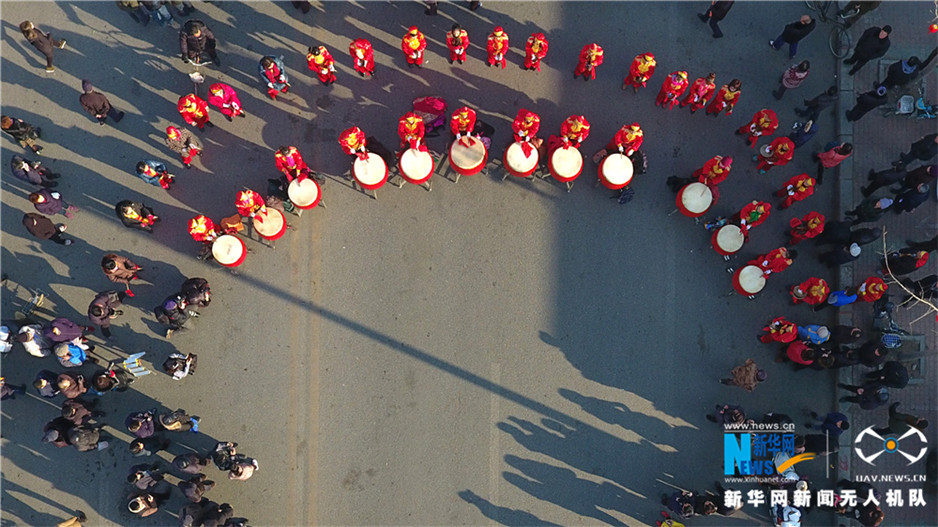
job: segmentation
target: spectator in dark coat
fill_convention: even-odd
[[[223,527],[228,520],[233,517],[233,509],[227,502],[220,505],[214,502],[210,501],[203,507],[203,527]]]
[[[911,189],[905,189],[898,194],[892,211],[896,214],[903,212],[912,212],[914,209],[928,201],[930,188],[928,184],[922,183],[915,188]]]
[[[60,393],[60,391],[57,385],[57,374],[54,373],[48,370],[42,370],[38,372],[33,384],[40,396],[47,398],[53,398]]]
[[[895,435],[900,436],[904,434],[912,427],[919,429],[921,431],[927,428],[929,423],[926,419],[909,414],[897,413],[897,409],[900,404],[898,401],[889,406],[889,422],[886,428],[875,428],[874,431],[881,435]]]
[[[215,481],[207,480],[207,476],[202,473],[185,480],[180,481],[177,485],[187,499],[192,502],[197,503],[201,501],[204,493],[211,490],[215,485]]]
[[[903,184],[904,188],[912,188],[916,187],[920,184],[925,183],[930,185],[934,185],[938,176],[938,165],[934,164],[929,165],[923,165],[911,171],[908,171]]]
[[[74,373],[64,372],[57,376],[57,385],[62,394],[68,399],[73,399],[81,396],[88,391],[86,380],[83,375]]]
[[[769,41],[769,45],[778,51],[785,43],[789,44],[789,58],[793,58],[796,56],[799,42],[814,30],[817,21],[805,13],[798,21],[789,24],[785,26],[781,34],[775,39]]]
[[[884,56],[891,44],[889,39],[889,35],[892,30],[891,26],[887,25],[881,27],[871,27],[864,31],[859,39],[851,57],[842,61],[846,65],[853,65],[848,74],[853,75],[869,61]]]
[[[889,399],[889,392],[885,387],[878,383],[867,383],[861,386],[849,385],[838,382],[837,386],[843,389],[853,392],[855,395],[840,397],[839,402],[850,402],[858,404],[862,410],[871,410],[877,408],[885,404]]]
[[[796,108],[795,113],[800,116],[804,117],[815,122],[821,111],[831,106],[839,100],[839,92],[836,86],[831,86],[824,92],[809,100],[807,99],[803,100],[804,109]]]
[[[199,503],[190,503],[181,508],[178,513],[179,523],[180,527],[193,527],[202,524],[204,514],[203,509],[209,501],[207,498],[203,498]]]
[[[856,207],[849,211],[845,212],[845,216],[855,216],[851,225],[855,225],[866,222],[877,222],[893,204],[894,200],[887,198],[879,198],[871,197],[865,199]]]
[[[938,275],[933,274],[914,282],[908,278],[901,279],[901,283],[905,286],[917,296],[923,299],[928,300],[938,298]],[[906,295],[902,302],[906,303],[913,299],[911,295]]]
[[[868,175],[869,186],[861,187],[861,192],[864,197],[868,197],[880,188],[892,185],[901,182],[906,178],[908,174],[901,164],[899,164],[878,172],[870,168]]]
[[[884,348],[879,339],[871,339],[862,345],[857,352],[857,358],[861,364],[867,367],[874,368],[879,366],[884,362],[889,348]]]
[[[184,62],[197,65],[201,63],[201,56],[204,52],[213,61],[216,66],[220,66],[221,64],[216,52],[216,40],[212,31],[201,20],[188,20],[180,31],[179,36],[179,42],[182,58]]]
[[[43,335],[48,339],[54,343],[67,342],[76,339],[83,338],[84,331],[93,331],[92,327],[79,325],[68,319],[63,317],[57,317],[48,324],[43,327]]]
[[[198,474],[209,465],[210,457],[203,458],[194,453],[183,454],[178,455],[173,459],[172,464],[173,468],[183,473],[190,474]]]
[[[99,417],[104,415],[103,412],[98,412],[93,410],[94,404],[89,403],[79,398],[74,399],[69,399],[63,402],[62,409],[62,417],[70,421],[75,425],[84,425],[93,417]]]
[[[64,245],[71,245],[74,240],[62,238],[62,234],[67,230],[64,224],[55,224],[46,217],[36,213],[26,213],[22,221],[28,232],[38,239],[45,240],[50,240],[56,243]]]
[[[717,23],[723,20],[733,6],[734,0],[724,1],[718,1],[714,0],[705,13],[697,15],[701,22],[708,22],[711,29],[713,38],[720,38],[724,36]]]
[[[821,456],[825,456],[839,451],[839,445],[837,441],[829,439],[825,434],[806,434],[804,437],[804,452],[811,453]]]
[[[90,114],[95,117],[100,125],[104,125],[110,116],[115,122],[119,122],[123,119],[124,113],[113,108],[106,96],[99,92],[95,91],[93,86],[89,80],[85,79],[81,81],[83,93],[80,97],[80,102],[84,109]]]
[[[929,55],[924,63],[915,55],[906,60],[901,60],[894,63],[888,68],[886,77],[882,83],[886,88],[901,87],[905,86],[914,80],[928,65],[938,54],[938,46]]]
[[[887,254],[881,261],[883,275],[891,273],[894,277],[908,274],[924,266],[928,259],[928,253],[925,251],[912,251],[904,248],[898,251],[894,251]],[[887,263],[889,268],[888,272],[886,267]]]
[[[791,133],[787,137],[793,142],[796,149],[804,145],[812,139],[816,134],[819,128],[813,120],[807,120],[804,124],[796,122]]]
[[[124,313],[119,309],[124,294],[112,290],[100,292],[95,296],[88,309],[88,317],[92,324],[100,327],[104,337],[108,339],[111,335],[110,329],[110,321]]]
[[[842,246],[834,250],[819,255],[819,260],[829,268],[831,268],[857,260],[861,253],[861,249],[859,245],[855,243]]]
[[[70,205],[65,202],[60,193],[43,188],[28,195],[29,202],[32,202],[35,208],[39,213],[51,216],[58,214],[62,214],[69,218],[73,217],[73,213],[79,209]]]
[[[35,140],[40,138],[41,133],[41,129],[30,124],[20,119],[4,115],[0,117],[0,128],[20,144],[21,147],[28,148],[38,155],[43,148],[36,144]]]
[[[151,411],[143,412],[138,411],[129,414],[125,420],[125,425],[130,433],[131,433],[137,438],[144,439],[153,436],[156,432],[156,417],[155,413]]]
[[[810,414],[814,422],[809,422],[804,425],[808,428],[828,433],[834,438],[838,437],[849,428],[849,422],[844,414],[836,412],[831,412],[825,415],[822,420],[817,413],[812,411]],[[821,421],[817,425],[816,421]]]
[[[909,374],[907,369],[899,361],[886,361],[880,369],[871,371],[866,374],[867,381],[875,381],[887,387],[901,389],[907,386],[909,379]]]
[[[19,26],[22,33],[29,43],[45,56],[46,60],[46,71],[51,73],[55,71],[53,64],[53,54],[55,48],[64,49],[66,45],[66,40],[59,41],[54,39],[50,33],[44,33],[30,21],[23,21]]]
[[[211,301],[211,289],[206,279],[196,277],[185,280],[181,287],[181,293],[186,299],[189,306],[207,307]]]
[[[18,155],[14,155],[11,160],[11,165],[12,174],[17,178],[28,183],[35,185],[40,185],[47,188],[55,188],[59,183],[50,180],[59,178],[60,174],[54,173],[39,162],[32,162]]]
[[[885,86],[880,86],[875,89],[861,94],[857,96],[856,102],[855,106],[845,112],[846,119],[851,122],[857,121],[870,111],[888,102],[887,90]]]
[[[62,448],[71,444],[68,437],[68,433],[74,426],[72,422],[62,417],[56,417],[45,425],[43,429],[44,435],[41,442],[50,443],[59,448]]]
[[[129,228],[139,228],[147,232],[152,232],[152,225],[157,221],[159,221],[159,217],[155,215],[152,209],[142,204],[128,200],[124,200],[117,203],[115,207],[115,211],[118,217],[124,225]]]
[[[924,136],[910,146],[909,152],[900,155],[900,163],[907,165],[915,160],[926,162],[935,157],[938,152],[938,132]]]

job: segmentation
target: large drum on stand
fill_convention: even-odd
[[[306,210],[314,208],[319,204],[321,197],[321,193],[319,185],[314,179],[308,177],[301,179],[295,179],[289,184],[287,193],[290,200],[295,206],[301,209]]]
[[[449,150],[449,162],[451,167],[459,174],[463,176],[471,176],[480,172],[486,165],[488,153],[485,146],[479,138],[475,138],[465,137],[452,143]]]
[[[277,209],[267,207],[265,212],[260,212],[256,213],[252,221],[255,232],[261,237],[267,240],[276,240],[283,236],[287,228],[287,223],[284,214]]]
[[[374,153],[369,153],[365,159],[357,157],[354,161],[352,167],[352,174],[354,179],[363,189],[375,191],[385,184],[388,178],[389,169],[386,163],[382,157]]]
[[[731,224],[727,224],[714,231],[711,240],[712,246],[716,252],[726,257],[736,253],[742,248],[745,242],[745,238],[741,230],[738,226]]]
[[[706,213],[712,204],[713,200],[712,192],[707,185],[697,182],[692,182],[681,188],[677,195],[676,202],[677,207],[683,215],[694,218],[699,217]]]
[[[225,234],[217,238],[212,245],[212,255],[219,264],[226,267],[236,267],[242,264],[246,257],[247,249],[243,241],[239,238],[233,235]]]
[[[611,190],[618,190],[623,188],[629,184],[633,176],[633,165],[630,159],[622,153],[613,153],[605,157],[600,163],[598,173],[600,183],[605,187]]]
[[[737,270],[733,275],[733,287],[735,291],[742,295],[752,298],[764,288],[766,280],[762,269],[754,265],[747,265]]]
[[[433,173],[435,166],[434,158],[428,152],[413,148],[408,148],[401,156],[399,163],[400,173],[404,180],[410,183],[420,185],[427,183]]]
[[[548,166],[551,175],[557,180],[563,183],[566,183],[569,191],[572,186],[573,181],[578,177],[582,171],[583,165],[583,158],[581,153],[578,148],[571,146],[565,148],[562,146],[555,149],[550,155]]]
[[[524,148],[520,142],[513,142],[506,150],[503,159],[503,165],[507,172],[513,176],[526,178],[531,176],[536,169],[539,161],[539,155],[538,150],[528,143],[530,150],[529,155],[525,155]]]

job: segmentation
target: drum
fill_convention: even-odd
[[[226,234],[217,238],[212,245],[212,254],[215,260],[221,265],[227,267],[236,267],[242,264],[247,254],[247,250],[243,241],[239,238],[233,235]]]
[[[766,144],[759,148],[759,153],[762,157],[766,158],[770,158],[772,155],[772,150],[770,146],[770,144]]]
[[[429,153],[413,148],[408,148],[402,155],[399,162],[399,167],[401,175],[405,180],[413,184],[422,184],[429,180],[434,171],[435,165],[433,157]]]
[[[362,188],[374,191],[381,187],[388,180],[388,166],[382,157],[374,153],[369,153],[366,159],[356,158],[353,163],[352,168],[352,173],[355,180]]]
[[[451,167],[459,174],[465,176],[471,176],[480,172],[486,165],[488,153],[482,141],[478,138],[472,138],[473,144],[467,147],[464,143],[469,143],[471,139],[463,138],[452,143],[449,150],[449,162]]]
[[[287,227],[286,219],[283,213],[277,209],[267,207],[265,213],[258,212],[253,219],[253,225],[254,229],[260,237],[269,240],[276,240],[283,236]]]
[[[551,174],[554,178],[561,182],[568,183],[574,181],[581,173],[583,166],[583,158],[578,148],[571,146],[567,148],[558,147],[550,155],[548,166]]]
[[[687,217],[699,217],[706,213],[712,203],[712,191],[705,185],[698,182],[692,182],[683,187],[677,194],[676,203],[679,210]]]
[[[526,156],[521,142],[513,142],[506,150],[503,159],[503,164],[508,173],[517,177],[527,177],[531,176],[538,166],[539,156],[537,149],[530,145],[531,149],[530,154]]]
[[[739,251],[743,246],[745,239],[741,229],[737,226],[732,224],[728,224],[721,227],[714,232],[711,238],[711,242],[713,247],[716,252],[724,256],[729,256]]]
[[[740,294],[746,296],[752,296],[760,292],[764,288],[766,280],[762,270],[758,266],[752,265],[746,265],[735,272],[733,276],[733,288]]]
[[[607,156],[600,162],[599,169],[599,179],[603,186],[611,190],[617,190],[621,189],[629,184],[633,176],[633,166],[631,161],[628,157],[621,153],[614,153]]]
[[[296,207],[306,210],[316,207],[321,198],[320,188],[317,182],[311,178],[304,178],[303,180],[295,179],[288,185],[288,196],[290,200]]]

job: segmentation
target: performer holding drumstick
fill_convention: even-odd
[[[398,131],[401,141],[400,149],[403,154],[405,147],[414,148],[424,152],[428,150],[424,142],[425,130],[425,126],[421,118],[415,112],[407,112],[399,121]]]

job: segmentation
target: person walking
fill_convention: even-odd
[[[785,344],[792,342],[798,335],[798,326],[782,317],[778,317],[773,320],[765,327],[763,328],[764,334],[758,336],[760,342],[768,344],[768,343],[777,342]]]
[[[899,161],[904,165],[908,165],[915,160],[926,162],[935,157],[938,152],[938,133],[933,133],[924,136],[917,141],[911,144],[910,148],[908,153],[900,154]]]
[[[55,224],[46,217],[36,213],[27,213],[23,216],[22,223],[30,234],[41,240],[50,240],[58,244],[67,246],[73,244],[73,240],[61,237],[67,228],[66,224]]]
[[[169,173],[164,164],[154,160],[139,161],[135,167],[135,175],[145,182],[155,186],[158,186],[168,191],[171,184],[175,183],[175,176]]]
[[[596,78],[595,71],[598,66],[602,64],[604,56],[603,48],[594,42],[590,44],[585,45],[581,51],[577,67],[575,69],[573,77],[575,79],[581,74],[586,82]],[[686,72],[685,74],[685,88],[686,86]]]
[[[184,121],[191,125],[195,126],[200,130],[204,130],[204,126],[214,127],[214,124],[210,122],[210,116],[207,102],[193,93],[190,93],[179,98],[177,104],[177,108]]]
[[[838,248],[828,252],[820,254],[818,258],[820,262],[829,268],[832,268],[852,262],[858,259],[861,253],[861,247],[856,243],[851,243],[848,245],[843,245]]]
[[[337,79],[335,72],[335,62],[330,52],[322,45],[314,47],[310,46],[306,56],[307,64],[309,69],[316,72],[318,78],[323,85],[327,86],[335,82]]]
[[[839,398],[839,402],[850,402],[858,404],[861,409],[870,410],[877,408],[889,401],[889,393],[887,389],[878,383],[872,383],[867,383],[861,386],[849,385],[842,383],[837,384],[838,387],[854,393],[854,395]]]
[[[772,110],[763,108],[763,109],[755,113],[751,121],[745,125],[741,126],[734,134],[739,135],[746,134],[746,139],[752,149],[760,137],[768,137],[774,133],[778,127],[779,122],[776,113]]]
[[[671,110],[679,101],[680,96],[685,92],[688,86],[688,77],[686,71],[675,71],[666,77],[658,94],[655,101],[655,105],[663,107],[667,104],[667,109]]]
[[[722,110],[726,109],[726,116],[732,115],[733,111],[741,93],[741,81],[738,79],[733,79],[729,84],[723,85],[715,97],[711,101],[706,110],[706,114],[716,117]]]
[[[892,31],[891,26],[886,25],[881,28],[874,26],[867,29],[863,32],[858,41],[851,56],[842,62],[846,65],[853,65],[848,74],[852,76],[871,60],[879,58],[885,55],[891,44],[889,36]]]
[[[839,307],[852,304],[858,300],[857,289],[852,287],[848,287],[843,290],[831,292],[824,303],[816,305],[812,310],[816,312],[832,306]]]
[[[209,491],[215,487],[215,482],[207,479],[206,474],[198,474],[186,480],[182,480],[176,484],[183,494],[190,502],[197,503],[201,501],[205,492]]]
[[[624,90],[631,85],[636,94],[639,88],[645,87],[648,81],[654,73],[656,65],[656,61],[653,54],[646,52],[636,56],[630,66],[629,74],[624,81],[622,88]]]
[[[209,88],[208,103],[213,106],[217,107],[229,122],[232,122],[232,117],[237,116],[244,117],[246,116],[236,92],[230,85],[220,83],[213,83]]]
[[[822,419],[817,412],[811,411],[810,415],[813,421],[810,421],[804,424],[809,429],[818,430],[829,434],[832,439],[838,438],[844,431],[848,430],[850,426],[847,418],[844,414],[837,412],[829,412]]]
[[[413,68],[414,66],[421,67],[424,61],[424,53],[427,44],[424,36],[416,26],[410,26],[407,33],[402,38],[401,49],[404,54],[409,68]]]
[[[893,251],[887,254],[881,261],[882,274],[896,277],[910,273],[924,266],[927,262],[929,257],[927,251],[914,251],[907,249],[901,249],[898,251]]]
[[[166,130],[167,136],[164,140],[165,145],[174,152],[180,155],[183,163],[186,168],[191,168],[191,163],[194,158],[202,155],[203,145],[187,128],[180,129],[174,126],[169,126]]]
[[[894,360],[885,362],[880,368],[866,373],[865,377],[867,381],[877,382],[886,387],[900,389],[904,388],[908,385],[909,379],[909,373],[906,367],[899,362]]]
[[[895,87],[904,87],[913,81],[928,65],[938,54],[938,46],[936,46],[923,63],[917,56],[912,56],[908,59],[898,61],[889,66],[886,77],[882,83],[887,89],[891,89]]]
[[[685,98],[680,104],[682,108],[690,103],[691,106],[691,113],[695,113],[700,109],[704,107],[713,95],[716,89],[715,80],[715,73],[710,72],[706,77],[697,78],[686,92],[687,94]]]
[[[938,164],[932,164],[930,165],[922,165],[908,172],[907,173],[902,186],[904,189],[913,188],[923,183],[932,185],[938,182]]]
[[[897,409],[901,402],[896,402],[889,406],[889,420],[887,426],[882,428],[874,428],[874,432],[883,435],[889,435],[902,436],[912,428],[922,431],[928,427],[929,423],[927,419],[908,414],[897,412]]]
[[[44,214],[50,216],[57,214],[62,214],[68,218],[72,218],[74,213],[79,210],[77,207],[67,204],[64,200],[59,192],[51,191],[47,188],[43,188],[28,195],[29,200],[40,214]]]
[[[816,121],[821,111],[831,106],[839,100],[839,92],[837,86],[831,86],[824,92],[809,100],[804,98],[803,103],[804,108],[799,108],[795,109],[796,114],[809,120]]]
[[[845,216],[851,216],[855,218],[850,222],[853,226],[866,222],[877,222],[893,204],[894,200],[887,198],[868,197],[862,201],[854,209],[844,212]]]
[[[61,394],[68,399],[74,399],[79,397],[88,391],[87,383],[83,375],[75,373],[63,372],[56,377],[56,384]]]
[[[801,283],[795,285],[790,289],[790,294],[793,304],[804,303],[808,305],[814,306],[818,305],[826,300],[830,293],[830,288],[825,280],[817,277],[812,277]]]
[[[526,70],[535,70],[540,72],[540,66],[542,59],[546,56],[549,46],[548,40],[544,34],[540,32],[536,32],[531,35],[526,42],[524,66]]]
[[[349,48],[349,52],[354,61],[353,66],[354,70],[362,77],[374,75],[375,62],[373,56],[373,46],[367,39],[361,38],[357,38],[350,43]]]
[[[794,143],[786,137],[777,137],[768,145],[766,145],[759,149],[759,153],[753,156],[752,160],[758,162],[757,167],[761,175],[774,167],[787,165],[792,159],[794,152]]]
[[[893,212],[898,215],[903,212],[911,212],[916,208],[928,201],[930,194],[930,186],[925,183],[920,183],[917,187],[910,189],[904,189],[897,194],[894,205],[892,208]]]
[[[763,382],[767,379],[767,375],[764,369],[759,369],[753,359],[749,358],[741,365],[736,367],[731,370],[731,377],[720,379],[721,384],[732,386],[739,386],[748,392],[752,392],[758,383]]]
[[[267,86],[267,95],[275,101],[278,93],[287,93],[291,86],[282,61],[282,57],[265,56],[260,59],[258,66],[258,73]]]
[[[142,268],[128,258],[112,253],[108,253],[101,259],[101,268],[105,275],[111,282],[123,284],[125,288],[125,294],[130,297],[135,297],[134,293],[130,289],[130,285],[131,281],[139,278],[138,273]]]
[[[867,179],[870,183],[866,186],[861,186],[861,192],[864,197],[867,198],[880,188],[889,186],[901,182],[907,177],[907,173],[904,169],[902,163],[878,172],[872,169],[868,172]]]
[[[216,39],[212,31],[200,20],[191,19],[186,22],[179,33],[179,43],[181,56],[184,63],[191,64],[198,66],[202,64],[202,54],[206,54],[216,66],[221,66],[221,62],[216,51]]]
[[[104,125],[109,117],[116,122],[120,122],[125,115],[123,111],[118,111],[112,106],[107,97],[103,94],[94,90],[93,86],[89,80],[83,78],[82,83],[82,94],[79,98],[80,103],[87,113],[91,114],[97,120],[99,125]]]
[[[455,62],[464,63],[466,59],[466,52],[470,44],[468,34],[459,24],[454,23],[450,31],[446,33],[446,44],[450,54],[449,63],[452,64]]]
[[[802,147],[816,135],[818,128],[813,120],[808,120],[804,123],[796,122],[793,126],[793,131],[787,136],[792,142],[796,149]]]
[[[697,15],[701,22],[708,23],[712,31],[712,38],[720,38],[724,36],[718,24],[719,22],[723,20],[733,6],[734,0],[724,1],[713,0],[710,6],[705,13]]]
[[[507,64],[505,56],[509,48],[509,38],[501,26],[497,26],[487,38],[487,47],[488,58],[487,60],[489,67],[500,64],[502,69],[505,69]],[[421,63],[422,61],[422,50],[421,52]],[[600,61],[602,56],[600,52]],[[422,45],[425,47],[425,43]]]
[[[790,239],[787,245],[793,246],[807,239],[814,238],[822,233],[825,227],[825,216],[815,211],[811,211],[802,218],[793,217],[789,222],[790,228],[788,232]]]
[[[781,100],[786,90],[796,88],[801,85],[810,73],[810,61],[804,60],[797,64],[790,67],[781,75],[778,88],[772,92],[774,99]]]
[[[124,313],[119,309],[122,304],[121,302],[123,295],[115,291],[104,291],[97,294],[89,306],[88,311],[88,316],[91,323],[96,326],[100,327],[103,336],[108,339],[111,335],[110,328],[111,321]]]
[[[797,53],[799,42],[803,39],[815,29],[817,21],[810,16],[806,14],[801,16],[799,20],[786,25],[780,35],[775,39],[769,41],[769,46],[778,51],[786,42],[789,46],[789,59],[794,58]]]
[[[879,86],[873,90],[861,94],[857,96],[855,105],[844,113],[848,121],[854,122],[860,119],[870,111],[888,102],[887,90],[885,86]]]
[[[39,185],[46,188],[53,188],[57,186],[58,182],[52,180],[60,178],[60,174],[53,173],[52,171],[44,166],[38,161],[32,162],[18,155],[14,155],[11,159],[11,170],[14,177],[28,183],[35,185]]]
[[[872,303],[882,298],[888,289],[888,286],[882,278],[878,276],[870,276],[859,285],[858,290],[858,297],[859,301],[868,302]]]
[[[779,206],[780,209],[786,209],[796,202],[803,200],[814,194],[815,188],[815,180],[806,174],[801,174],[792,177],[780,189],[775,192],[775,196],[784,198],[782,202]]]
[[[115,205],[115,211],[118,217],[125,227],[132,228],[138,228],[150,233],[153,233],[152,226],[160,219],[151,208],[141,203],[128,200],[122,200]]]
[[[29,43],[45,56],[46,60],[45,72],[51,73],[55,71],[53,64],[54,49],[64,49],[66,46],[66,39],[60,41],[53,38],[51,33],[45,33],[29,21],[24,21],[19,24],[19,28]]]
[[[829,148],[825,151],[820,153],[815,153],[813,157],[817,164],[817,174],[816,179],[819,186],[823,181],[823,175],[826,168],[833,168],[839,165],[845,159],[851,156],[853,152],[853,145],[847,141],[835,146],[831,143],[827,144]]]
[[[41,134],[41,129],[30,124],[20,119],[11,117],[3,114],[0,118],[0,128],[20,144],[21,147],[27,148],[38,156],[43,148],[36,144],[35,140],[40,138]]]

